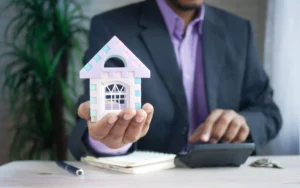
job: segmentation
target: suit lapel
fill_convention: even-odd
[[[141,37],[146,46],[151,57],[158,72],[170,93],[176,104],[180,106],[183,111],[187,112],[187,104],[186,104],[184,88],[182,80],[182,76],[178,66],[174,50],[173,45],[161,14],[155,2],[150,0],[145,2],[142,12],[144,13],[141,17],[140,24],[147,28],[141,33]]]
[[[187,106],[181,72],[179,70],[175,54],[172,43],[163,19],[155,1],[149,0],[144,3],[140,22],[141,26],[145,27],[145,30],[141,33],[141,37],[149,52],[157,70],[177,105],[179,105],[184,112],[187,112]],[[205,19],[203,25],[203,52],[204,70],[206,93],[209,111],[211,111],[218,107],[217,101],[218,93],[218,88],[220,80],[221,71],[225,61],[226,39],[225,33],[223,29],[224,27],[215,16],[212,8],[206,5]]]
[[[218,88],[220,80],[219,80],[222,73],[222,67],[225,61],[226,39],[225,35],[220,25],[215,18],[210,7],[206,5],[206,10],[204,23],[203,28],[203,50],[204,70],[206,89],[206,93],[209,111],[215,110],[218,106],[217,102],[218,92]]]

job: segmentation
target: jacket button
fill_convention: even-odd
[[[182,134],[186,134],[188,129],[187,126],[184,126],[181,131]]]

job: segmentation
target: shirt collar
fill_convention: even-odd
[[[167,26],[168,31],[170,35],[182,35],[184,31],[184,22],[169,6],[165,1],[166,0],[156,0],[157,4],[164,19]],[[199,27],[197,28],[200,35],[202,34],[203,26],[203,22],[205,14],[205,6],[203,3],[200,8],[201,8],[201,12],[200,10],[199,13],[192,21],[189,25],[193,27]]]

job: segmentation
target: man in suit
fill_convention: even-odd
[[[143,149],[164,152],[177,153],[188,150],[193,144],[209,143],[213,144],[221,142],[229,143],[246,142],[255,142],[257,149],[261,147],[277,135],[281,127],[281,116],[278,108],[272,98],[272,90],[269,85],[269,81],[260,63],[251,26],[248,21],[223,11],[204,4],[203,0],[147,0],[143,2],[130,5],[95,16],[92,20],[89,36],[89,47],[84,58],[84,63],[88,62],[99,49],[115,35],[151,70],[151,78],[142,81],[142,102],[144,106],[140,109],[125,109],[119,114],[108,114],[99,121],[94,123],[90,123],[89,106],[89,85],[87,80],[84,84],[84,93],[78,101],[78,112],[77,123],[69,139],[69,146],[72,153],[77,160],[82,156],[88,153],[96,156],[119,155],[125,154],[136,149]]]

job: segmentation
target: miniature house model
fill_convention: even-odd
[[[150,78],[150,70],[126,47],[115,35],[103,48],[98,51],[94,56],[80,71],[80,78],[85,79],[89,79],[90,83],[90,109],[91,121],[94,122],[99,120],[108,113],[113,112],[118,113],[124,109],[129,107],[137,109],[141,108],[141,78]],[[112,58],[118,58],[124,63],[124,67],[105,67],[105,63]]]

